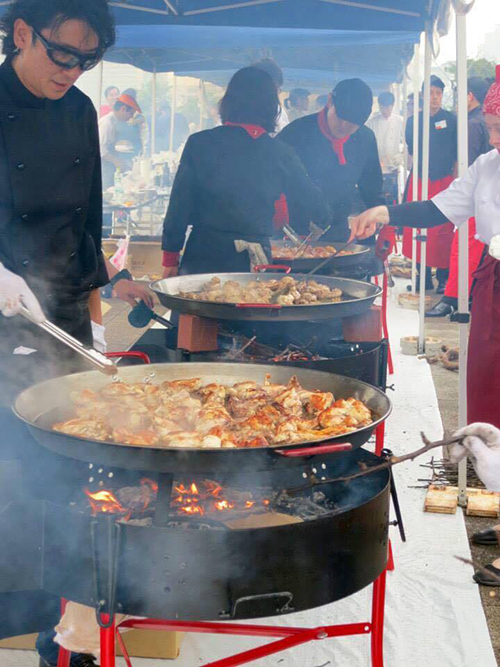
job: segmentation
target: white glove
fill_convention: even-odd
[[[474,423],[457,431],[454,435],[465,437],[462,443],[453,445],[450,452],[450,457],[453,462],[459,462],[464,456],[469,455],[478,476],[488,489],[492,491],[500,491],[500,430],[490,424],[482,423]]]
[[[0,262],[0,312],[6,317],[10,317],[19,314],[21,305],[25,306],[32,316],[33,320],[37,323],[43,322],[46,318],[37,299],[23,278],[6,269]]]
[[[92,321],[91,323],[92,327],[93,341],[93,347],[101,353],[105,353],[107,350],[107,343],[105,339],[105,327]]]

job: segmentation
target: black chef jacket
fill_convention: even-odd
[[[265,134],[256,139],[250,136],[244,128],[235,126],[220,126],[192,135],[187,141],[175,179],[163,231],[163,251],[178,252],[183,248],[187,226],[192,224],[193,230],[187,244],[181,267],[183,273],[248,271],[250,265],[247,253],[236,253],[234,239],[260,243],[269,251],[269,240],[273,233],[273,218],[275,211],[275,203],[283,193],[297,196],[311,219],[321,225],[328,211],[320,191],[313,186],[295,152],[289,147]]]
[[[477,107],[468,113],[468,163],[470,167],[479,156],[493,149],[489,142],[489,134],[481,108]]]
[[[435,115],[430,117],[429,177],[430,181],[437,181],[453,173],[454,166],[457,160],[457,123],[455,115],[441,108]],[[413,133],[414,115],[407,120],[405,132],[406,141],[410,155],[413,155]],[[419,112],[419,176],[422,176],[422,151],[423,129],[423,112]]]
[[[90,100],[74,86],[61,100],[54,101],[35,98],[20,81],[7,60],[0,67],[0,261],[10,270],[23,277],[39,299],[48,318],[83,341],[92,341],[87,298],[92,287],[106,284],[108,278],[101,251],[102,199],[99,145],[96,114]],[[29,493],[66,502],[84,485],[86,465],[54,454],[33,442],[27,429],[12,413],[10,407],[16,394],[26,386],[50,376],[75,370],[75,361],[67,356],[66,347],[50,339],[20,316],[6,318],[0,315],[0,479],[16,464],[4,462],[24,458],[22,485]],[[3,581],[0,590],[0,608],[9,610],[0,620],[0,638],[53,627],[58,615],[58,600],[40,591],[4,593]],[[13,348],[21,345],[37,349],[38,353],[28,356],[12,355]],[[21,574],[26,566],[19,558],[20,573],[12,591],[22,589]],[[9,539],[15,540],[18,536],[13,525]]]
[[[318,113],[301,118],[286,126],[278,136],[278,141],[285,142],[294,148],[312,180],[323,192],[331,211],[328,223],[332,225],[328,238],[344,242],[349,236],[347,217],[352,213],[385,203],[382,194],[383,179],[375,136],[369,128],[362,126],[344,144],[345,165],[339,164],[339,160],[329,141],[322,133],[318,124]],[[309,219],[299,196],[292,193],[292,197],[287,197],[289,209],[291,227],[302,233],[307,232]]]
[[[108,277],[101,250],[102,204],[101,171],[96,113],[89,98],[73,86],[62,99],[55,101],[37,98],[28,91],[18,78],[10,62],[0,65],[0,261],[10,270],[24,278],[37,296],[47,317],[70,333],[90,342],[91,338],[88,311],[88,295],[93,288],[107,283]],[[33,327],[20,318],[0,318],[0,354],[9,354],[14,346],[24,344],[39,349],[41,344],[39,330],[33,335]]]

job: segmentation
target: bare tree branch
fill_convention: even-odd
[[[424,454],[433,449],[461,442],[463,437],[454,437],[433,442],[431,442],[422,431],[421,436],[424,446],[410,453],[400,456],[393,456],[389,458],[382,463],[372,466],[367,466],[363,463],[359,464],[361,469],[357,472],[346,476],[321,480],[314,479],[305,484],[285,490],[285,494],[292,495],[314,487],[329,484],[336,482],[349,482],[362,476],[390,468],[394,465],[407,461],[412,460]]]

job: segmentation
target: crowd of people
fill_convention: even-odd
[[[476,79],[469,79],[469,170],[463,178],[455,179],[457,134],[456,117],[442,106],[444,82],[436,76],[431,79],[431,125],[429,201],[412,203],[412,177],[408,178],[403,204],[399,204],[398,177],[403,161],[403,141],[413,153],[413,122],[423,125],[423,111],[409,117],[407,127],[394,111],[395,97],[386,91],[378,96],[379,111],[374,115],[372,89],[358,77],[338,82],[327,96],[316,98],[311,114],[309,90],[292,89],[284,106],[280,101],[284,74],[274,61],[267,59],[235,72],[219,104],[220,125],[188,136],[171,193],[162,239],[164,277],[184,273],[249,271],[254,264],[270,263],[270,240],[285,222],[306,234],[311,220],[326,230],[327,240],[370,242],[379,225],[405,228],[404,252],[409,255],[408,229],[429,228],[428,264],[437,269],[438,292],[445,292],[441,304],[455,308],[457,267],[453,226],[475,217],[469,241],[474,276],[468,381],[469,421],[473,424],[460,432],[464,441],[453,450],[456,460],[469,453],[481,478],[491,489],[500,490],[500,421],[496,410],[500,387],[500,302],[500,207],[498,175],[500,171],[500,71],[493,86]],[[0,103],[7,111],[0,128],[0,330],[0,426],[5,436],[0,449],[0,462],[20,458],[30,494],[61,498],[82,487],[87,465],[69,462],[37,445],[11,411],[13,396],[36,380],[80,369],[77,359],[34,326],[47,318],[87,345],[93,344],[91,300],[101,286],[112,284],[118,296],[133,306],[140,299],[152,304],[148,290],[112,267],[102,252],[102,192],[113,180],[115,171],[130,168],[130,157],[146,151],[149,127],[134,90],[110,86],[98,116],[90,100],[74,86],[81,74],[98,64],[116,37],[107,0],[13,0],[0,22],[6,60],[0,67]],[[37,644],[42,667],[56,667],[58,650],[49,621],[57,611],[50,600],[44,613],[48,623]],[[171,108],[162,104],[157,126],[159,147],[171,125]],[[29,593],[8,597],[10,609],[19,604],[17,618],[33,610]],[[72,666],[90,667],[96,663],[91,655],[72,656]],[[30,311],[32,323],[18,316],[22,305]],[[186,126],[173,143],[182,147]]]

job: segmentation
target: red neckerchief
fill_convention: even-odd
[[[349,136],[339,139],[332,135],[328,126],[327,119],[327,106],[323,110],[318,113],[318,122],[319,128],[324,137],[330,142],[333,150],[338,158],[340,165],[346,165],[346,159],[344,153],[344,145],[349,138]]]
[[[267,132],[263,127],[256,125],[240,123],[235,123],[226,121],[223,125],[229,126],[240,127],[244,129],[253,139],[256,139],[267,133]]]

